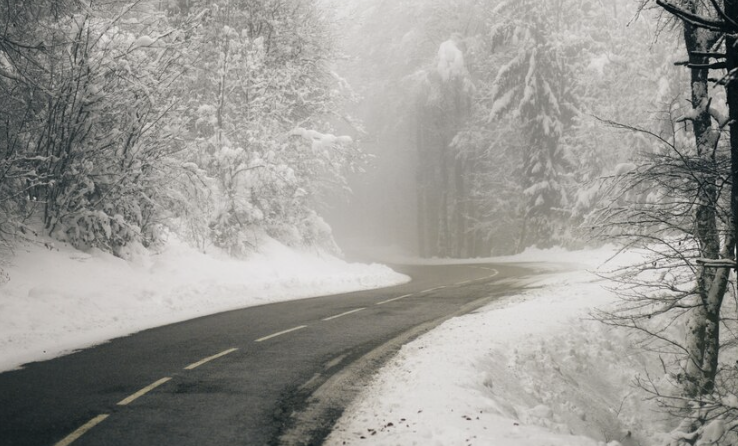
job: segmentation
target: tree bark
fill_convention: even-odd
[[[731,210],[733,230],[733,234],[738,235],[738,118],[738,85],[735,80],[738,63],[738,48],[736,48],[737,39],[735,33],[730,33],[725,35],[726,58],[726,62],[728,74],[727,81],[727,99],[729,110],[729,120],[731,156],[731,177],[732,181],[731,194]],[[738,1],[734,0],[724,0],[724,6],[726,15],[733,20],[734,24],[738,19]],[[733,258],[738,260],[738,255],[734,249]]]
[[[696,281],[699,300],[691,313],[685,341],[688,357],[685,369],[685,393],[691,397],[707,394],[712,391],[716,370],[710,368],[707,363],[707,349],[711,350],[710,356],[717,356],[717,345],[712,342],[711,336],[717,335],[719,329],[711,321],[719,318],[720,305],[715,306],[716,299],[722,302],[725,286],[720,283],[715,283],[717,269],[703,266],[698,269]],[[712,126],[712,119],[707,108],[710,101],[708,79],[709,71],[704,67],[710,60],[702,54],[707,53],[718,39],[715,33],[697,27],[684,21],[684,37],[690,65],[691,106],[698,113],[693,113],[692,123],[697,155],[702,158],[711,159],[712,150],[717,138],[717,132]],[[697,172],[697,207],[695,213],[695,236],[699,244],[700,256],[704,258],[717,259],[720,253],[720,238],[717,227],[717,195],[715,178],[718,172]],[[685,5],[691,13],[699,13],[698,8],[693,0]],[[727,275],[721,272],[718,277],[727,283]],[[718,296],[721,289],[723,294]]]

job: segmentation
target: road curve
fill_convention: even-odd
[[[148,330],[56,359],[27,365],[21,370],[0,373],[0,444],[5,446],[134,445],[143,446],[319,444],[364,380],[403,344],[451,316],[473,310],[495,298],[514,291],[513,281],[501,280],[532,275],[534,271],[519,265],[480,264],[444,266],[400,266],[394,268],[411,276],[412,282],[394,287],[278,303],[221,313]]]

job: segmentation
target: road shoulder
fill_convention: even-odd
[[[636,352],[625,335],[589,319],[590,309],[613,304],[614,296],[602,288],[599,278],[583,270],[557,273],[531,284],[531,289],[495,302],[470,314],[451,319],[402,347],[359,394],[344,413],[327,439],[326,445],[446,444],[567,445],[595,446],[614,440],[624,445],[635,444],[634,431],[643,439],[653,435],[660,425],[629,383],[647,359]]]

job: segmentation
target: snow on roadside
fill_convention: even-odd
[[[343,415],[327,442],[327,446],[348,445],[401,445],[590,446],[608,444],[632,445],[653,440],[664,430],[654,409],[632,385],[633,377],[646,368],[658,374],[652,359],[632,347],[626,334],[588,319],[589,310],[610,305],[616,300],[612,293],[604,289],[596,276],[580,268],[575,271],[551,273],[518,296],[502,299],[474,313],[449,320],[438,328],[403,347],[398,355],[386,365]],[[612,248],[589,252],[538,251],[496,261],[559,262],[589,266],[593,269],[613,255]],[[633,260],[627,256],[617,259],[621,264]]]
[[[350,264],[332,256],[312,252],[298,252],[271,240],[262,244],[258,253],[246,260],[235,260],[226,256],[205,255],[176,240],[171,240],[160,254],[140,253],[130,262],[99,251],[85,253],[63,246],[51,250],[37,245],[22,246],[4,269],[11,279],[0,287],[0,372],[28,362],[48,359],[70,351],[145,329],[218,312],[279,301],[394,285],[408,281],[409,277],[396,273],[383,265]]]

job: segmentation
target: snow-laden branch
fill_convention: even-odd
[[[736,268],[736,261],[729,259],[718,259],[702,258],[698,258],[694,261],[700,265],[709,268]]]
[[[727,113],[727,106],[723,103],[718,103],[718,107],[712,103],[714,98],[704,98],[697,107],[691,109],[680,117],[676,119],[676,122],[693,121],[704,112],[707,112],[716,122],[721,129],[725,127],[729,122],[729,117]]]
[[[684,21],[693,25],[694,26],[718,32],[734,32],[735,30],[730,24],[723,21],[718,21],[695,14],[669,2],[664,0],[656,0],[656,3],[668,12],[674,15]]]
[[[453,38],[445,41],[439,45],[437,70],[439,74],[444,82],[450,79],[462,78],[467,76],[468,72],[466,68],[463,54],[457,45]]]
[[[334,148],[337,146],[349,145],[353,143],[353,139],[349,136],[345,135],[340,136],[336,136],[332,134],[326,134],[310,129],[306,129],[301,127],[297,127],[290,132],[290,136],[299,136],[308,141],[310,141],[313,149],[321,149]]]

